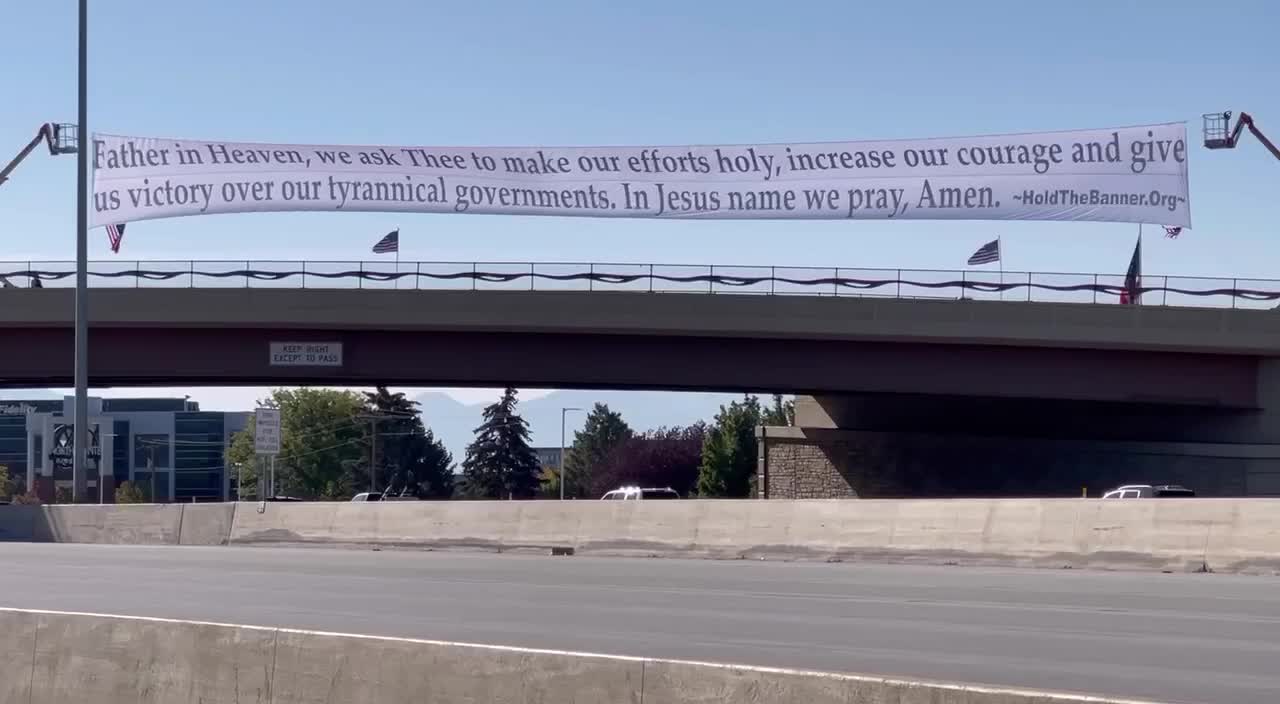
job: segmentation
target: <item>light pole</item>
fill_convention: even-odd
[[[564,501],[566,492],[565,488],[567,476],[567,459],[565,451],[565,442],[566,418],[567,412],[574,411],[581,411],[584,409],[573,407],[562,407],[562,418],[559,471],[559,500]]]
[[[87,244],[89,184],[89,151],[93,144],[86,145],[85,140],[89,134],[87,119],[87,0],[79,0],[78,65],[78,133],[80,141],[77,157],[77,204],[75,318],[74,341],[74,390],[75,394],[73,444],[73,501],[82,500],[87,486],[88,427],[88,357]]]

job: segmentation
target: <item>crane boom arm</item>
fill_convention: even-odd
[[[51,124],[42,124],[34,137],[0,172],[0,184],[4,183],[10,174],[39,144],[41,140],[45,140],[51,152],[55,152],[54,131]]]
[[[1280,149],[1263,134],[1256,125],[1252,117],[1247,113],[1242,112],[1239,116],[1237,123],[1230,137],[1230,142],[1234,147],[1242,133],[1243,130],[1246,126],[1256,139],[1260,142],[1278,159],[1280,159]]]

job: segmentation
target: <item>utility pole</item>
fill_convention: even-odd
[[[377,433],[378,419],[371,422],[372,431],[371,452],[370,485],[370,492],[377,492],[376,472],[377,466],[377,458],[378,438]]]
[[[403,419],[407,415],[392,413],[365,413],[359,415],[357,419],[369,421],[371,426],[370,471],[370,492],[377,492],[376,472],[377,471],[378,425],[380,421]]]
[[[154,454],[156,449],[154,445],[148,445],[148,454],[147,465],[150,483],[150,493],[148,498],[150,503],[158,503],[156,496],[156,485],[155,462]]]
[[[84,139],[90,139],[87,118],[87,42],[88,0],[79,0],[78,65],[78,133],[82,139],[77,154],[77,203],[75,317],[74,342],[74,392],[75,396],[73,442],[73,502],[82,500],[87,486],[88,428],[88,327],[87,274],[89,175],[89,152],[93,145],[84,145]]]
[[[584,409],[571,407],[565,407],[561,409],[562,411],[562,419],[559,468],[559,498],[562,502],[566,497],[567,471],[567,458],[565,448],[566,422],[566,413],[572,411],[581,411]]]

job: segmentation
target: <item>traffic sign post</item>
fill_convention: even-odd
[[[266,457],[270,467],[270,477],[269,482],[263,482],[263,473],[259,471],[259,498],[262,499],[267,492],[273,497],[276,489],[274,471],[275,457],[280,453],[281,443],[281,413],[279,409],[267,408],[257,408],[255,414],[255,453],[260,457]]]

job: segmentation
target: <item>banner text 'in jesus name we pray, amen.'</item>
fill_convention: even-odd
[[[241,143],[98,135],[94,141],[94,225],[202,214],[268,211],[357,211],[724,219],[874,219],[1091,220],[1189,226],[1186,129],[1179,123],[1113,129],[958,138],[864,142],[674,147],[470,148],[460,147],[334,146]]]

